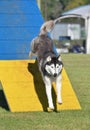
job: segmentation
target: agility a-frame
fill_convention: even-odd
[[[6,0],[4,1],[0,1],[0,27],[1,25],[0,34],[0,82],[2,86],[5,97],[9,108],[11,112],[17,112],[38,111],[47,111],[47,99],[46,97],[44,84],[42,80],[41,76],[38,70],[37,63],[33,60],[28,60],[28,54],[30,50],[30,41],[35,37],[38,35],[40,27],[43,22],[43,19],[37,5],[36,0],[29,0],[31,1],[26,0],[20,1],[16,0],[10,1]],[[63,71],[62,92],[63,104],[59,106],[56,102],[56,98],[55,85],[53,85],[53,95],[55,107],[56,110],[81,109],[80,105],[76,96],[73,90],[70,82],[64,69]]]

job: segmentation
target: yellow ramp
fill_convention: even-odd
[[[38,69],[37,62],[36,64],[35,60],[4,60],[6,61],[2,60],[0,62],[0,78],[3,88],[4,93],[9,107],[11,112],[18,112],[37,111],[47,111],[47,97],[46,97],[44,84],[42,80],[42,78]],[[68,110],[77,109],[81,109],[80,105],[76,96],[71,85],[71,84],[65,71],[65,69],[63,69],[62,76],[62,95],[63,103],[62,105],[58,105],[56,101],[56,99],[55,84],[52,90],[52,92],[55,108],[57,110]]]

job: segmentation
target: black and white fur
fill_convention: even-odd
[[[53,21],[49,21],[49,22],[43,24],[41,28],[39,36],[38,36],[32,40],[31,45],[31,50],[29,54],[29,55],[31,59],[32,55],[36,55],[38,62],[39,69],[41,73],[43,80],[45,84],[46,91],[48,102],[49,108],[53,110],[54,110],[54,107],[52,97],[52,83],[53,81],[56,82],[57,97],[57,101],[60,105],[62,103],[61,90],[61,85],[62,87],[61,82],[62,78],[61,74],[63,66],[63,64],[61,60],[61,55],[57,56],[53,49],[53,43],[52,39],[47,35],[48,26],[50,31],[50,28],[51,30],[54,25]],[[49,25],[51,25],[52,24],[51,28]]]

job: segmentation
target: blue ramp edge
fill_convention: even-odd
[[[1,0],[0,3],[0,60],[18,59],[29,59],[28,54],[30,50],[30,43],[32,39],[38,35],[40,27],[43,23],[44,21],[40,11],[37,5],[37,4],[36,0],[29,0],[9,0],[11,1],[5,0]]]

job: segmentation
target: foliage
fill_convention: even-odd
[[[61,14],[62,13],[73,8],[83,5],[90,4],[90,0],[77,0],[79,1],[75,0],[71,1],[73,0],[41,0],[41,11],[43,15],[43,18],[44,16],[45,20],[54,19],[60,16]]]
[[[65,9],[68,10],[79,6],[87,4],[86,3],[86,1],[84,0],[80,0],[76,1],[78,0],[74,0],[72,1],[67,5]]]

